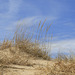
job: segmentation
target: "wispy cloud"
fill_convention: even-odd
[[[75,23],[73,22],[66,22],[62,25],[68,26],[72,26],[71,27],[75,26]]]
[[[20,9],[20,7],[22,3],[23,0],[9,0],[9,9],[8,14],[12,15],[13,14],[17,14],[17,13]]]
[[[2,33],[0,33],[2,37],[3,38],[7,31],[7,35],[9,31],[10,34],[12,30],[13,31],[16,25],[21,24],[21,25],[25,25],[25,27],[32,27],[34,24],[36,27],[36,24],[37,26],[40,20],[44,21],[47,17],[47,25],[51,23],[52,21],[53,23],[52,27],[54,40],[52,45],[52,50],[56,52],[60,50],[58,49],[63,49],[60,51],[66,51],[66,53],[68,49],[74,49],[74,44],[75,40],[73,38],[75,37],[74,33],[75,35],[74,31],[75,33],[75,18],[74,20],[75,16],[75,11],[74,13],[75,6],[74,1],[71,1],[71,4],[68,0],[64,1],[66,0],[45,0],[47,1],[43,0],[36,0],[38,1],[32,0],[33,1],[29,0],[0,0],[0,4],[1,2],[0,7],[0,32]],[[48,33],[49,36],[50,34],[51,29]],[[59,42],[54,42],[55,41],[57,40]],[[48,46],[48,42],[46,45]],[[73,36],[70,38],[68,37]],[[49,46],[48,48],[50,49]],[[64,49],[65,48],[67,49]]]
[[[68,53],[72,52],[75,53],[75,39],[70,39],[66,40],[61,40],[56,42],[50,43],[46,43],[47,51],[52,53],[56,53],[60,52],[64,53]],[[50,47],[51,47],[51,48],[50,49]]]
[[[10,25],[5,28],[5,29],[11,31],[9,30],[13,30],[16,26],[17,25],[21,25],[26,27],[37,26],[38,26],[39,22],[42,21],[43,22],[47,17],[47,22],[50,21],[52,21],[58,19],[55,17],[51,17],[47,16],[49,17],[37,16],[32,16],[34,17],[29,17],[21,19],[17,21],[15,21]]]
[[[1,6],[0,9],[1,12],[0,12],[0,24],[2,29],[6,29],[7,27],[10,28],[10,25],[12,27],[12,25],[16,18],[16,14],[19,12],[20,6],[22,2],[22,0],[8,0],[7,2],[6,1],[2,1],[2,4],[0,6]],[[3,4],[3,5],[2,5]],[[2,8],[1,8],[2,7]]]

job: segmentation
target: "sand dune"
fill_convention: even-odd
[[[59,61],[50,60],[46,60],[39,58],[34,57],[29,54],[24,52],[20,52],[17,50],[15,49],[17,48],[12,47],[11,49],[9,48],[3,49],[5,50],[0,50],[0,75],[75,75],[75,61],[74,63],[72,62],[70,63],[66,62],[66,63],[62,61],[57,62]]]

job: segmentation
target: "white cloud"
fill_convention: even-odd
[[[45,43],[45,44],[47,48],[48,52],[50,52],[50,48],[51,50],[51,52],[54,53],[62,52],[66,53],[70,53],[70,51],[75,53],[75,39],[70,39],[66,40],[63,40],[51,43]],[[51,48],[50,47],[51,44]]]
[[[75,26],[75,23],[73,22],[68,22],[64,23],[64,25],[68,26],[72,26],[70,27]]]
[[[22,2],[22,0],[8,0],[7,2],[4,1],[4,2],[2,1],[2,4],[4,4],[2,5],[2,8],[0,7],[0,11],[5,13],[0,13],[0,25],[1,25],[2,29],[8,29],[11,30],[13,28],[13,22],[14,22],[14,20],[16,18],[15,15],[19,12],[20,9],[20,6]],[[1,5],[0,5],[1,6]],[[2,9],[2,10],[1,9]]]
[[[25,27],[29,27],[33,25],[37,24],[38,19],[40,22],[40,19],[36,16],[32,17],[29,17],[22,19],[18,21],[11,22],[11,25],[9,25],[4,29],[8,31],[13,31],[16,27],[17,25],[21,25]]]
[[[24,18],[19,21],[16,20],[16,22],[13,20],[17,17],[15,17],[16,15],[20,10],[21,9],[25,10],[24,11],[28,10],[32,11],[31,10],[33,11],[34,9],[35,13],[38,13],[39,11],[39,15],[41,14],[42,15],[41,12],[42,12],[36,5],[29,2],[29,3],[25,1],[25,2],[22,0],[10,0],[6,3],[5,7],[6,6],[8,5],[9,6],[5,8],[9,10],[4,13],[6,14],[2,14],[1,12],[0,17],[1,17],[0,20],[1,21],[0,24],[5,26],[6,25],[7,25],[6,29],[9,30],[11,30],[15,25],[19,24],[23,24],[27,26],[30,26],[35,24],[41,20],[41,19],[44,20],[47,16],[47,20],[51,21],[56,19],[58,18],[54,16],[50,16],[50,18],[48,15],[44,17],[42,16],[34,16],[32,15],[34,17],[28,17]],[[25,8],[22,8],[22,2],[23,4]],[[8,26],[9,24],[9,28]],[[27,7],[27,8],[26,9],[26,7]],[[22,12],[23,12],[23,11],[22,10]],[[18,15],[19,15],[19,14],[18,13]],[[20,14],[20,16],[21,16],[21,15]]]
[[[19,24],[17,25],[21,24],[19,25],[31,26],[33,24],[35,24],[35,22],[38,17],[34,16],[35,17],[29,17],[22,19],[19,21],[15,22],[15,25]]]
[[[5,12],[5,14],[3,13],[0,14],[0,17],[6,19],[7,18],[8,19],[13,18],[13,15],[18,14],[16,13],[20,10],[20,6],[22,2],[22,0],[10,0],[4,4],[5,8],[5,9],[1,11]],[[4,11],[7,10],[6,12]],[[3,8],[4,8],[4,7],[3,6]],[[15,17],[14,16],[14,18],[15,18]]]
[[[20,10],[20,6],[22,2],[22,0],[9,0],[9,10],[8,14],[9,14],[13,13],[11,14],[16,13]]]
[[[37,26],[41,20],[43,21],[47,18],[47,22],[48,21],[52,21],[54,19],[55,20],[57,18],[49,17],[48,18],[46,17],[40,16],[32,16],[34,17],[30,17],[24,18],[23,19],[16,21],[10,23],[12,24],[8,26],[4,29],[9,30],[13,30],[16,26],[17,25],[22,25],[26,27],[35,26]]]

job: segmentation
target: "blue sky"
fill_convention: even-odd
[[[73,50],[74,52],[75,46],[74,48],[75,44],[75,0],[0,0],[0,38],[1,42],[4,38],[11,38],[13,36],[13,32],[17,24],[19,24],[23,23],[24,26],[28,28],[37,26],[39,21],[41,20],[44,21],[47,17],[46,25],[48,25],[52,23],[52,25],[49,31],[48,30],[48,35],[50,35],[50,32],[53,32],[53,41],[52,48],[55,52],[56,49],[56,51],[62,48],[61,52],[62,51],[67,51],[68,53],[68,50]],[[35,34],[37,34],[36,31]],[[46,45],[48,44],[47,42]]]

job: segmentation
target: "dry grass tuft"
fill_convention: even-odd
[[[8,48],[11,48],[12,46],[12,41],[6,40],[4,40],[0,47],[0,51],[1,50]]]
[[[24,31],[22,27],[18,27],[18,28],[15,33],[14,38],[15,42],[15,46],[17,49],[18,47],[20,51],[25,52],[37,58],[45,59],[46,60],[50,60],[50,56],[49,58],[47,51],[46,53],[46,50],[42,50],[42,48],[40,48],[40,44],[37,42],[36,41],[32,42],[32,36],[27,35],[25,31]],[[42,29],[46,20],[45,20],[43,24],[42,23],[42,27],[40,23],[42,22],[40,20],[39,27],[41,27],[40,31],[39,31],[41,34],[42,30]],[[39,34],[40,35],[39,33],[38,38],[40,38]],[[38,40],[36,38],[33,39]],[[31,34],[30,33],[30,35],[31,35]],[[33,34],[32,33],[32,35],[33,35]],[[36,34],[36,36],[37,36],[37,35]]]
[[[9,41],[10,40],[4,40],[0,47],[0,64],[5,64],[3,65],[8,64],[12,64],[21,65],[31,66],[35,65],[31,63],[28,59],[40,59],[49,60],[53,59],[49,56],[48,57],[48,53],[45,48],[40,48],[40,43],[36,42],[39,41],[40,37],[40,34],[42,37],[42,32],[46,30],[46,34],[44,34],[46,38],[46,36],[48,31],[51,26],[51,24],[48,26],[44,28],[44,25],[46,21],[46,18],[42,25],[41,24],[41,20],[38,27],[38,30],[40,30],[38,35],[35,36],[39,38],[38,39],[34,38],[36,40],[34,41],[32,40],[32,36],[30,36],[31,34],[30,35],[26,33],[21,26],[18,27],[14,35],[13,40]],[[48,63],[48,65],[44,67],[40,67],[39,69],[43,71],[38,75],[75,75],[75,56],[73,56],[67,57],[66,55],[62,54],[59,53],[57,57],[52,61],[56,62],[54,61],[58,62],[56,63],[52,66],[51,67]],[[52,37],[51,38],[52,40]]]
[[[13,40],[9,41],[10,40],[4,40],[2,44],[1,43],[0,52],[0,63],[7,64],[15,64],[24,65],[28,64],[26,65],[30,64],[27,62],[26,64],[26,60],[31,58],[40,59],[50,60],[50,57],[49,57],[47,52],[44,50],[43,51],[41,47],[40,49],[40,44],[39,43],[34,41],[33,43],[32,40],[32,36],[30,36],[31,34],[30,35],[25,32],[27,31],[24,31],[23,27],[19,26],[18,26],[14,35]],[[43,22],[42,26],[42,28],[44,24]],[[44,23],[46,21],[45,19]],[[27,55],[29,56],[24,56]],[[34,39],[36,39],[35,37]]]
[[[66,63],[63,61],[62,61],[60,62],[55,63],[52,67],[50,66],[49,65],[49,64],[45,67],[38,68],[41,70],[41,73],[35,75],[75,75],[75,63],[70,62],[72,63]]]
[[[62,54],[58,54],[58,55],[57,59],[52,60],[56,63],[53,65],[51,67],[49,63],[47,66],[43,67],[39,67],[39,68],[41,71],[41,73],[35,75],[75,75],[75,56],[67,57],[66,55]]]

